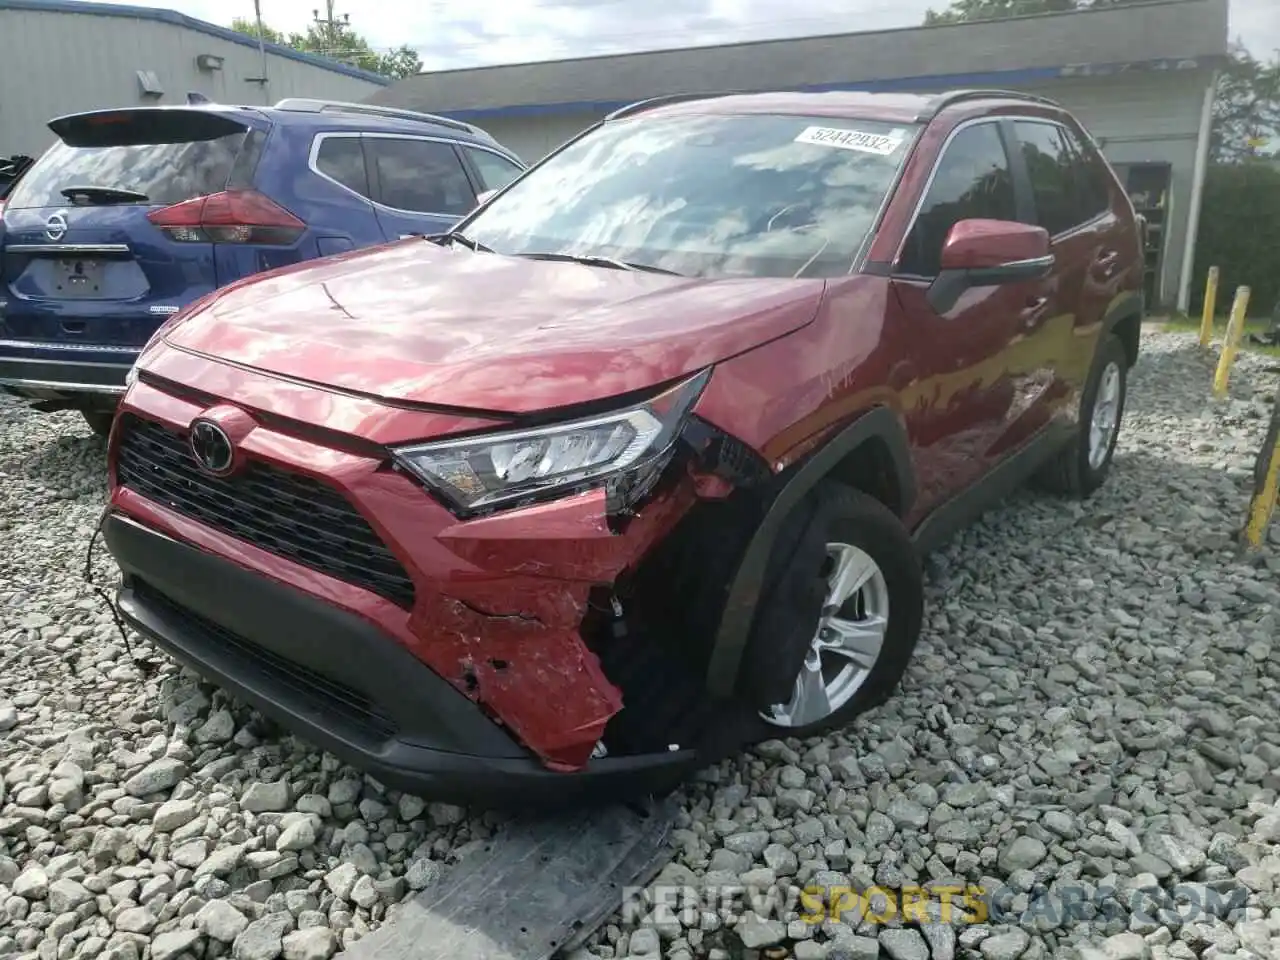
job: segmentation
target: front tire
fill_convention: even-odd
[[[888,698],[901,680],[917,642],[923,618],[923,584],[919,556],[908,533],[894,513],[871,496],[835,481],[824,480],[798,505],[784,525],[771,556],[761,600],[743,658],[742,691],[760,717],[762,735],[805,737],[842,725]]]
[[[95,436],[105,440],[109,437],[114,417],[114,411],[92,410],[81,410],[82,416]]]
[[[1039,476],[1040,485],[1052,492],[1076,499],[1086,499],[1104,484],[1109,473],[1121,426],[1127,393],[1128,358],[1122,342],[1115,335],[1109,335],[1101,342],[1081,398],[1077,436],[1044,467]]]

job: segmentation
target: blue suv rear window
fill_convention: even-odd
[[[246,141],[248,127],[220,116],[192,111],[163,124],[132,122],[137,114],[123,113],[116,123],[103,122],[100,133],[82,123],[54,129],[64,138],[40,158],[16,187],[8,203],[11,209],[46,207],[68,203],[63,191],[73,187],[95,187],[127,190],[146,197],[147,204],[170,205],[225,189]]]

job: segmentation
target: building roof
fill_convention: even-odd
[[[869,32],[759,41],[425,73],[398,82],[369,96],[369,102],[421,109],[465,119],[578,112],[604,113],[640,99],[692,91],[711,93],[804,90],[865,89],[899,91],[1018,86],[1057,78],[1138,69],[1200,68],[1222,64],[1228,52],[1228,0],[1157,0],[1071,12]]]
[[[203,21],[172,10],[84,0],[0,0],[0,11],[15,10],[89,15],[136,19],[165,23],[256,49],[260,45],[256,39],[224,27]],[[263,45],[271,54],[383,86],[391,84],[389,78],[344,64],[337,61],[268,42]]]

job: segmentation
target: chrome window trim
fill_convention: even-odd
[[[965,130],[985,124],[997,125],[1007,118],[1003,116],[983,116],[962,121],[947,135],[939,149],[938,154],[914,206],[910,219],[892,259],[893,270],[891,276],[908,276],[919,279],[916,275],[900,273],[896,268],[903,255],[906,242],[912,233],[935,181],[942,162],[956,137]],[[1012,158],[1008,156],[1006,147],[1006,160],[1010,167],[1010,173],[1012,176]],[[1003,136],[1001,142],[1003,146]]]
[[[521,161],[501,150],[480,144],[439,136],[412,134],[357,131],[330,131],[315,134],[308,156],[308,168],[315,175],[335,185],[344,191],[370,204],[377,209],[395,214],[457,220],[462,219],[466,214],[406,210],[387,205],[357,192],[321,171],[318,166],[318,156],[324,142],[329,139],[383,139],[423,141],[445,144],[454,147],[471,147],[486,151],[516,164],[522,172],[528,169]]]

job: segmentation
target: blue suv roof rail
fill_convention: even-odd
[[[273,105],[275,109],[293,112],[318,113],[330,112],[372,116],[436,124],[487,138],[490,134],[472,125],[449,117],[410,110],[376,105],[306,98],[285,98]]]

